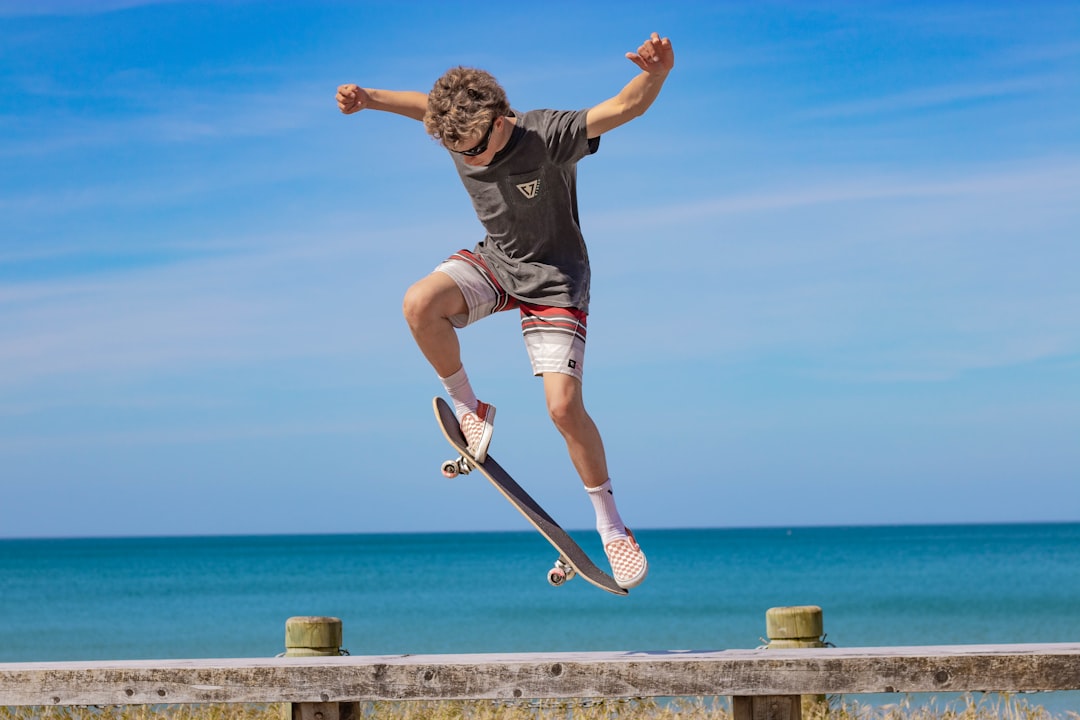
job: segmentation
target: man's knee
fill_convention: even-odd
[[[442,273],[432,273],[409,287],[403,299],[403,313],[410,328],[420,327],[434,320],[446,319],[457,313],[467,312],[463,296],[452,279]]]
[[[576,384],[576,379],[567,376],[570,382],[559,383],[547,392],[547,408],[552,421],[561,432],[571,432],[582,423],[586,415],[579,387]]]
[[[415,283],[407,289],[403,301],[402,308],[405,319],[410,327],[415,327],[421,324],[432,303],[431,294],[425,288],[423,279]]]

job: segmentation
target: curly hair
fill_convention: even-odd
[[[510,109],[505,92],[492,75],[484,70],[459,66],[451,69],[438,79],[428,96],[427,110],[424,119],[426,132],[445,146],[458,144],[464,139],[475,137],[483,133],[497,117],[509,115]]]

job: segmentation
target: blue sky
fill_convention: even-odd
[[[516,107],[586,108],[616,93],[637,71],[623,56],[654,30],[673,39],[677,67],[648,115],[604,137],[600,151],[579,166],[579,196],[594,272],[585,399],[605,438],[623,516],[634,527],[678,527],[1080,520],[1080,7],[1073,2],[781,3],[545,3],[0,1],[0,537],[525,529],[524,521],[475,476],[446,482],[437,469],[449,451],[433,423],[429,399],[442,390],[413,344],[399,312],[403,290],[451,252],[482,237],[449,159],[415,121],[371,112],[340,116],[333,98],[338,83],[424,91],[450,65],[476,65],[496,74]],[[590,527],[592,511],[543,408],[541,383],[531,377],[515,318],[507,313],[463,333],[466,365],[479,394],[500,408],[492,453],[567,527]]]

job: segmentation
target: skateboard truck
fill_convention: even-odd
[[[554,567],[548,571],[548,582],[553,586],[558,587],[575,577],[576,571],[564,558],[560,557],[555,563]]]
[[[460,475],[465,475],[470,473],[473,468],[469,459],[463,456],[460,456],[456,459],[444,461],[441,466],[441,471],[444,477],[448,479],[453,479]]]

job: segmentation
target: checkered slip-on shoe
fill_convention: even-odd
[[[613,577],[618,585],[626,590],[635,587],[644,581],[648,573],[648,562],[630,530],[627,528],[627,537],[613,541],[605,546],[605,551],[611,565]]]
[[[493,432],[493,422],[495,414],[495,406],[479,401],[476,411],[468,413],[461,419],[460,426],[467,443],[469,453],[478,463],[483,463],[486,459]]]

